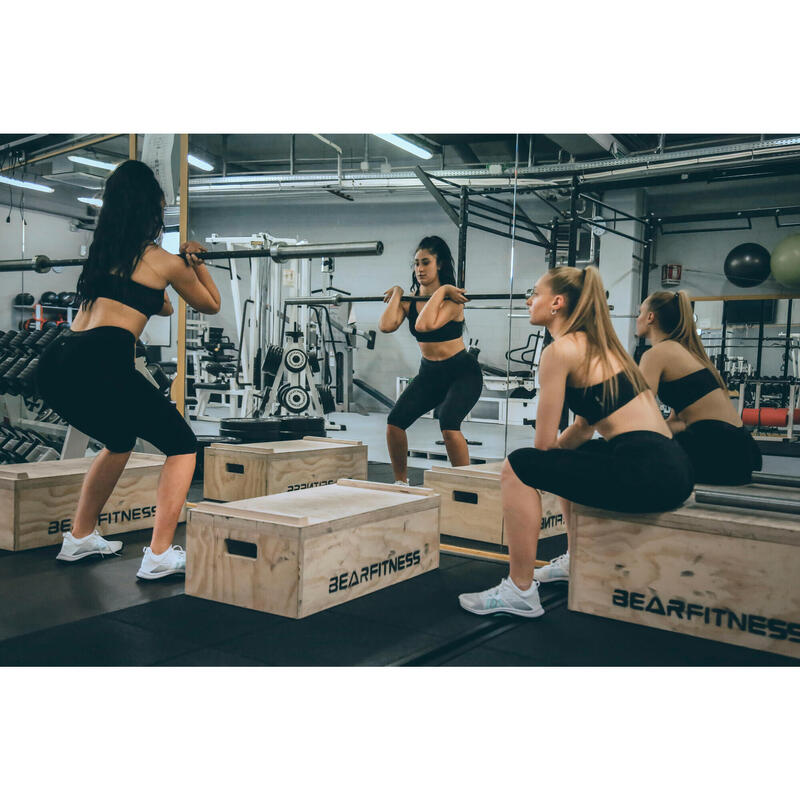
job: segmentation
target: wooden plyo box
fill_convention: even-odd
[[[205,450],[204,483],[204,496],[208,499],[225,502],[305,489],[334,483],[340,478],[363,480],[367,479],[367,447],[357,442],[315,437],[305,437],[301,440],[233,445],[215,443]]]
[[[439,496],[427,489],[341,479],[336,484],[222,504],[203,502],[188,510],[186,594],[292,618],[301,618],[437,568],[439,563]]]
[[[424,485],[440,494],[441,498],[440,532],[445,535],[503,545],[503,520],[500,483],[500,473],[503,461],[483,464],[457,467],[435,465],[424,473]],[[540,539],[567,532],[559,500],[556,496],[545,492],[542,496],[542,517]]]
[[[698,504],[691,498],[680,510],[657,514],[623,514],[572,504],[575,544],[570,560],[569,609],[577,611],[800,658],[800,515]]]
[[[22,550],[61,544],[63,532],[70,530],[84,478],[94,458],[79,458],[65,460],[0,466],[0,508],[4,509],[0,519],[0,550]],[[162,455],[133,453],[99,520],[98,527],[103,534],[117,534],[153,526],[154,520],[158,479],[165,459]]]

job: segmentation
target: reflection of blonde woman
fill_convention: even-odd
[[[568,501],[621,512],[656,512],[678,507],[693,489],[691,466],[685,452],[675,443],[642,374],[623,347],[613,329],[599,272],[593,266],[583,270],[563,266],[540,277],[528,302],[531,324],[546,326],[554,340],[543,352],[539,370],[540,391],[536,424],[535,447],[512,451],[502,468],[501,485],[505,531],[509,541],[510,573],[498,586],[479,593],[460,595],[461,606],[476,615],[503,612],[532,618],[543,615],[534,568],[541,515],[541,491],[549,491]],[[568,578],[568,552],[549,567],[536,572],[543,581]],[[565,400],[576,416],[575,422],[559,435],[558,426]],[[592,439],[595,430],[604,438]]]
[[[668,423],[677,441],[689,455],[697,482],[724,485],[739,485],[751,482],[752,472],[763,467],[760,451],[730,401],[726,385],[710,360],[697,333],[691,303],[685,291],[675,293],[660,291],[651,295],[642,303],[636,323],[636,335],[645,337],[654,345],[642,357],[640,367],[651,388],[672,410]]]

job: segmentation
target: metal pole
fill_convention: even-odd
[[[458,250],[457,279],[457,285],[461,287],[465,287],[466,245],[467,247],[467,232],[469,221],[469,200],[467,187],[462,187],[460,194],[459,227]]]
[[[177,314],[178,327],[177,334],[177,372],[171,388],[171,396],[180,414],[185,416],[186,376],[186,303],[179,295]],[[189,134],[180,134],[179,138],[180,146],[180,177],[179,184],[180,210],[179,237],[181,242],[188,241],[188,213],[189,209],[188,174]]]
[[[759,322],[758,341],[757,352],[756,377],[761,378],[762,355],[763,349],[764,325],[764,301],[762,300],[759,305],[760,312],[759,317]]]
[[[568,248],[567,264],[574,267],[577,259],[578,232],[580,224],[577,211],[578,201],[580,195],[577,178],[573,177],[571,197],[570,200],[570,224]]]
[[[645,230],[644,234],[645,242],[642,253],[641,270],[641,303],[649,296],[649,279],[653,250],[653,242],[655,234],[655,229],[651,219],[645,223]],[[646,345],[646,337],[639,337],[637,349],[641,353]]]
[[[788,369],[790,360],[791,338],[791,331],[792,309],[793,301],[789,298],[787,310],[786,337],[783,364],[782,376],[785,380],[788,376]]]
[[[548,263],[548,269],[555,269],[557,265],[557,240],[559,225],[559,217],[553,217],[551,224],[551,230],[550,247]]]

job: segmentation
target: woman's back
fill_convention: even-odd
[[[557,343],[560,355],[568,360],[569,369],[566,386],[570,388],[580,388],[597,386],[617,375],[623,370],[623,362],[610,352],[607,366],[600,358],[594,357],[587,371],[585,366],[588,356],[588,342],[586,334],[582,332],[575,332],[560,338]],[[598,433],[606,439],[611,439],[619,434],[637,430],[649,430],[671,438],[671,434],[655,402],[653,395],[649,390],[636,395],[632,400],[598,421],[595,426]]]
[[[643,367],[652,385],[657,380],[659,385],[680,381],[708,367],[703,362],[679,342],[672,340],[665,340],[654,345],[643,357]],[[729,396],[719,385],[712,390],[675,413],[687,426],[701,420],[719,420],[738,427],[742,424],[739,415],[733,407]]]

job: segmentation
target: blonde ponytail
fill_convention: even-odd
[[[664,332],[668,339],[678,342],[697,358],[711,371],[721,388],[727,393],[728,389],[721,376],[707,354],[700,338],[697,333],[694,317],[694,313],[689,296],[684,290],[673,293],[662,291],[653,293],[646,301],[648,310],[654,314],[657,325]]]
[[[563,335],[580,331],[587,336],[587,352],[583,380],[588,385],[591,366],[598,359],[608,373],[612,371],[611,356],[621,363],[623,372],[638,392],[648,391],[649,387],[643,375],[616,335],[609,312],[607,299],[600,274],[596,267],[591,266],[581,270],[571,267],[560,267],[547,273],[552,293],[565,295],[569,314]],[[603,388],[602,404],[615,402],[619,393],[619,375],[614,375]]]

